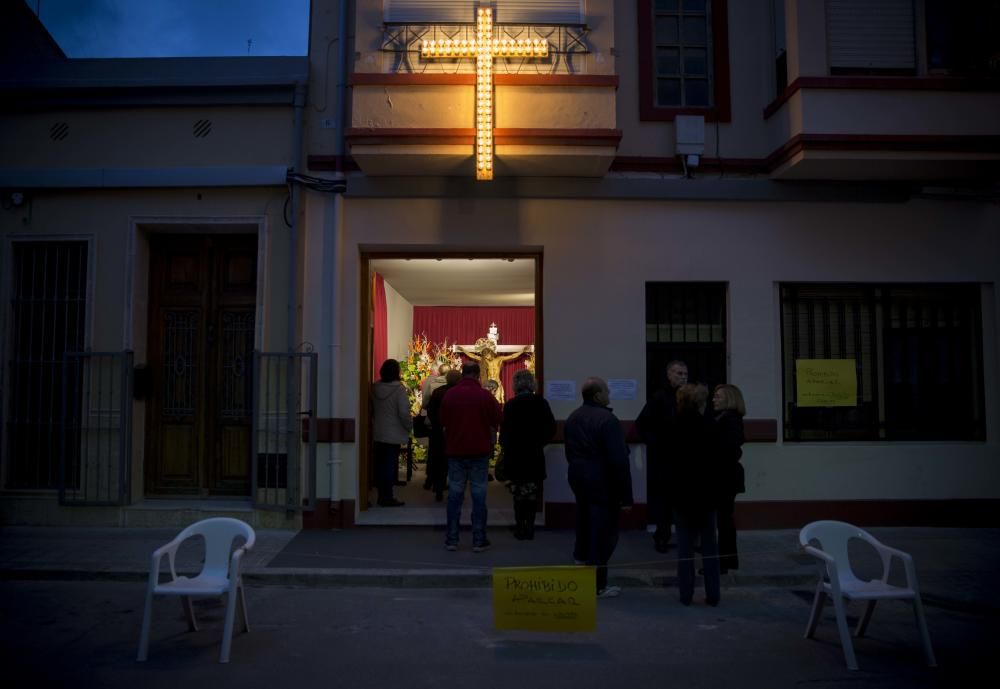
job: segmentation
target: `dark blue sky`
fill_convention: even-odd
[[[305,55],[307,51],[309,16],[309,0],[23,0],[33,11],[40,12],[42,22],[66,54],[75,58],[130,57],[246,56]],[[248,52],[248,39],[253,39]]]

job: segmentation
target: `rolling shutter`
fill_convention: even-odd
[[[914,0],[826,0],[827,35],[830,69],[915,69],[915,57]]]
[[[386,22],[435,23],[455,22],[469,23],[474,21],[478,0],[384,0],[384,16]],[[514,23],[535,24],[541,23],[574,24],[583,23],[582,0],[493,0],[497,22],[508,24]]]

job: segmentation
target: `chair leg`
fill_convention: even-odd
[[[244,632],[249,632],[250,628],[245,597],[245,589],[241,582],[238,587],[240,608],[241,608]]]
[[[229,661],[237,600],[237,592],[235,587],[232,587],[227,594],[227,602],[225,616],[225,622],[219,663],[228,663]]]
[[[191,596],[182,596],[181,600],[185,615],[188,621],[189,631],[198,631],[198,626],[193,607]]]
[[[838,629],[847,666],[851,670],[857,670],[858,666],[853,647],[852,639],[847,625],[846,616],[846,606],[843,597],[834,596],[834,604]]]
[[[152,604],[153,594],[151,590],[147,592],[144,610],[143,620],[141,629],[139,647],[137,657],[137,662],[143,662],[147,660],[152,612]]]
[[[928,631],[922,602],[918,594],[913,601],[914,612],[917,624],[920,631],[924,648],[927,663],[929,667],[937,667],[937,665]]]
[[[826,594],[821,582],[817,588],[806,630],[804,637],[809,638],[813,637],[826,597]]]
[[[864,635],[873,613],[876,606],[877,600],[873,599],[868,601],[864,612],[858,623],[855,632],[855,636],[860,638]]]

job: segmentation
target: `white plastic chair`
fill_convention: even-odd
[[[255,533],[252,527],[240,520],[219,517],[202,520],[183,529],[174,540],[156,550],[152,555],[137,662],[145,661],[147,657],[154,595],[180,596],[191,632],[198,629],[191,598],[227,595],[223,637],[219,663],[227,663],[229,659],[236,607],[241,606],[244,630],[249,632],[245,598],[240,571],[240,562],[245,552],[251,550],[255,542]],[[184,541],[195,536],[203,536],[205,541],[205,559],[202,571],[195,577],[178,576],[175,569],[175,558],[177,550]],[[171,580],[161,583],[159,579],[161,558],[167,555]],[[233,541],[240,536],[246,542],[233,551]]]
[[[848,523],[836,521],[817,521],[806,525],[800,532],[800,543],[805,551],[819,560],[819,580],[804,638],[812,638],[827,595],[832,597],[839,634],[848,668],[857,671],[858,666],[846,620],[846,600],[867,600],[867,606],[855,630],[855,636],[863,636],[874,611],[877,601],[881,599],[911,600],[913,606],[916,622],[921,634],[928,667],[936,667],[936,662],[927,627],[913,561],[909,554],[883,544],[866,531]],[[868,581],[861,580],[854,573],[849,562],[848,543],[853,537],[863,540],[875,548],[882,562],[883,573],[880,579]],[[887,584],[893,557],[900,559],[904,567],[907,583],[905,587]],[[812,545],[813,541],[820,543],[819,548]]]

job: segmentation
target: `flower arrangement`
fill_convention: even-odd
[[[454,367],[461,367],[461,358],[452,352],[447,339],[442,343],[432,343],[424,333],[413,337],[407,345],[407,357],[400,362],[401,374],[401,379],[408,392],[412,414],[419,413],[422,401],[421,386],[424,380],[435,373],[440,365],[448,364]]]

